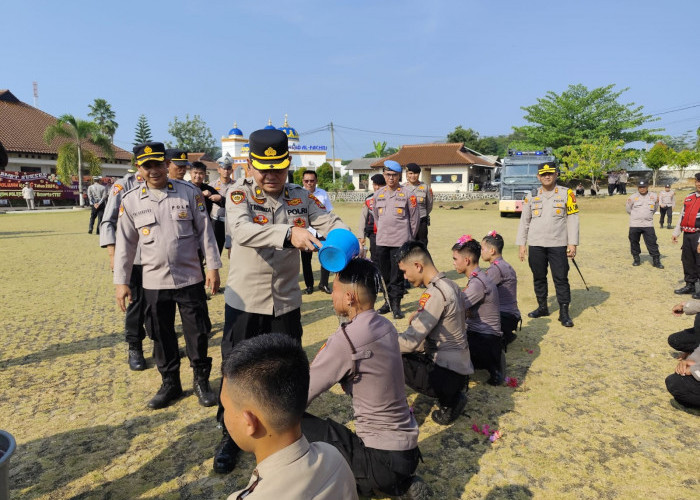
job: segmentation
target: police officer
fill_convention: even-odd
[[[194,392],[203,406],[213,406],[218,400],[208,384],[212,361],[207,355],[208,341],[205,318],[206,294],[202,285],[203,279],[198,252],[200,248],[205,254],[207,263],[206,284],[215,294],[218,289],[220,261],[212,228],[205,209],[202,195],[189,183],[167,178],[167,169],[164,161],[165,149],[162,143],[152,142],[137,146],[135,153],[140,175],[145,178],[145,185],[137,186],[124,195],[118,219],[115,254],[114,279],[117,303],[125,311],[125,299],[132,298],[128,285],[136,252],[140,245],[144,293],[152,325],[155,361],[162,377],[162,386],[147,405],[154,409],[162,408],[182,395],[179,370],[180,360],[177,337],[174,326],[176,304],[180,309],[187,354],[194,372]]]
[[[675,206],[675,191],[671,189],[671,185],[666,183],[665,189],[658,194],[659,201],[660,221],[660,228],[664,229],[664,219],[666,215],[667,228],[672,229],[672,222],[673,210]]]
[[[146,305],[142,285],[142,269],[139,248],[136,252],[129,283],[131,294],[131,301],[128,305],[125,316],[125,337],[128,344],[128,365],[131,370],[138,371],[147,369],[143,353],[142,343],[146,333],[144,325],[148,325],[145,316]],[[104,217],[100,226],[100,247],[107,248],[110,259],[110,268],[114,270],[114,260],[118,214],[124,194],[136,186],[145,183],[143,178],[134,168],[128,170],[127,175],[115,182],[113,186],[105,207]]]
[[[225,202],[228,192],[233,186],[232,172],[233,160],[228,153],[217,160],[217,170],[219,174],[219,178],[213,183],[213,187],[223,198],[221,204],[210,214],[213,221],[215,235],[220,255],[224,247],[230,249],[231,245],[230,237],[226,232],[225,218],[226,214]]]
[[[358,230],[359,239],[361,247],[365,248],[366,239],[369,239],[369,243],[370,259],[379,267],[378,259],[376,251],[376,234],[377,228],[373,213],[374,194],[381,187],[386,185],[386,180],[382,174],[374,174],[371,178],[374,193],[368,194],[362,207]]]
[[[633,258],[633,266],[640,266],[640,237],[643,236],[646,247],[653,260],[652,266],[663,270],[664,266],[660,262],[660,255],[655,232],[653,225],[653,218],[659,204],[658,197],[656,193],[648,191],[648,182],[644,180],[640,180],[638,184],[638,193],[630,196],[626,203],[626,210],[630,217],[629,239]]]
[[[226,358],[235,345],[244,339],[271,332],[285,333],[301,342],[302,330],[300,309],[302,300],[298,280],[300,265],[299,250],[313,251],[323,244],[309,229],[318,230],[325,236],[335,227],[347,228],[335,214],[327,212],[324,206],[316,197],[297,185],[286,183],[290,162],[287,134],[279,130],[265,129],[253,132],[249,138],[249,165],[252,176],[237,180],[228,194],[226,205],[226,220],[228,231],[232,236],[231,261],[225,293],[225,325],[221,344],[222,360]],[[215,472],[228,473],[234,468],[239,449],[223,426],[223,437],[216,451],[213,468]],[[220,405],[217,416],[218,422],[223,423],[224,410]]]
[[[564,327],[573,327],[573,322],[569,316],[570,290],[568,278],[569,264],[567,258],[571,259],[575,257],[579,239],[579,231],[578,208],[574,192],[570,189],[556,184],[558,173],[555,163],[549,162],[538,165],[538,176],[541,186],[534,195],[527,195],[523,201],[523,207],[516,240],[519,250],[520,261],[524,261],[529,249],[528,262],[533,274],[534,289],[539,307],[527,315],[532,318],[536,318],[549,315],[547,300],[548,289],[547,278],[547,265],[551,268],[552,275],[560,308],[559,320]]]
[[[698,253],[700,234],[700,173],[695,173],[695,184],[696,192],[687,196],[684,200],[679,222],[676,226],[672,234],[672,242],[676,244],[682,231],[683,236],[681,260],[683,265],[684,277],[686,285],[679,289],[675,290],[675,294],[693,294],[693,298],[700,299],[700,292],[697,288],[697,283],[700,282],[700,254]]]
[[[391,160],[385,160],[383,170],[386,186],[378,190],[374,195],[373,209],[374,217],[377,225],[376,246],[381,274],[388,289],[389,304],[385,302],[378,312],[384,314],[393,311],[394,318],[399,319],[404,317],[400,305],[405,290],[403,278],[398,267],[397,257],[401,246],[405,242],[416,238],[420,221],[417,200],[416,196],[400,185],[400,180],[402,168],[398,162]]]
[[[88,199],[91,206],[91,214],[89,222],[89,228],[88,233],[92,234],[95,220],[97,217],[97,234],[99,234],[101,224],[105,208],[105,204],[108,196],[107,188],[99,182],[99,178],[95,176],[93,184],[90,185],[87,190]]]
[[[432,189],[426,184],[420,180],[421,167],[414,163],[409,163],[406,167],[406,173],[407,181],[404,185],[416,198],[418,204],[420,215],[420,222],[416,240],[422,242],[427,248],[428,244],[428,227],[430,224],[430,216],[433,206],[433,196]]]
[[[183,180],[188,171],[191,166],[191,164],[188,159],[188,152],[182,149],[170,148],[165,150],[165,159],[168,172],[168,176],[170,179]]]

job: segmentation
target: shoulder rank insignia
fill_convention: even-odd
[[[300,204],[302,202],[301,198],[295,198],[288,200],[287,204],[291,206],[295,206]]]
[[[135,176],[137,177],[136,178],[137,182],[141,183],[144,182],[144,178],[139,174]]]
[[[113,187],[112,194],[113,195],[117,195],[122,189],[123,191],[123,186],[119,184],[115,183]]]
[[[167,185],[168,189],[169,190],[174,190],[173,184],[170,182],[169,181]]]
[[[264,194],[261,188],[256,186],[254,190],[253,200],[257,203],[260,204],[264,204],[265,201]]]
[[[245,200],[245,193],[242,191],[233,191],[230,196],[231,200],[234,204],[239,204]]]
[[[284,197],[287,198],[289,198],[289,189],[285,187],[284,193]]]
[[[119,217],[121,217],[122,216],[124,212],[124,207],[122,203],[119,208]]]

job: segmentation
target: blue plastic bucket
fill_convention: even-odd
[[[329,271],[334,272],[338,272],[345,268],[352,258],[359,255],[360,249],[359,242],[356,236],[350,231],[346,229],[338,228],[329,232],[323,245],[319,252],[319,259],[322,266]]]
[[[0,430],[0,500],[5,500],[9,499],[9,471],[10,459],[16,448],[16,444],[12,435],[4,431]]]

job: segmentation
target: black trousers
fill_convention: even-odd
[[[475,369],[487,369],[492,376],[495,371],[500,371],[501,357],[503,346],[502,338],[500,336],[468,331],[467,337],[468,341],[471,359]]]
[[[568,278],[569,264],[566,252],[566,246],[558,247],[549,247],[529,246],[528,262],[533,274],[533,281],[535,294],[538,299],[546,299],[548,295],[547,268],[549,264],[551,270],[557,298],[559,303],[569,304],[571,299],[570,292],[570,288]]]
[[[700,381],[698,381],[691,375],[682,376],[675,373],[668,376],[665,381],[667,389],[678,403],[689,407],[700,408]]]
[[[697,249],[700,236],[700,232],[692,233],[684,232],[681,250],[681,258],[684,274],[685,283],[694,283],[700,280],[700,254],[698,254]]]
[[[468,386],[469,375],[462,375],[446,368],[436,365],[427,355],[420,353],[408,353],[402,355],[405,383],[414,390],[427,396],[437,398],[441,407],[454,407],[458,402],[461,391]]]
[[[510,313],[500,312],[501,326],[501,330],[503,335],[502,339],[503,339],[504,346],[513,341],[514,339],[514,332],[521,321],[520,317]]]
[[[225,320],[221,346],[222,362],[226,359],[236,345],[242,341],[265,333],[281,333],[286,334],[295,339],[301,344],[302,329],[300,308],[279,316],[250,313],[232,307],[227,304],[225,308]],[[223,425],[224,409],[220,401],[216,419]]]
[[[611,197],[614,193],[616,188],[616,184],[608,184],[608,193]]]
[[[667,223],[670,227],[672,225],[672,221],[673,207],[668,206],[670,207],[661,207],[659,208],[660,212],[660,225],[663,229],[664,223],[665,216],[667,219]]]
[[[144,325],[150,329],[149,323],[146,319],[145,313],[147,308],[142,285],[142,266],[134,264],[129,285],[132,296],[132,299],[127,308],[125,318],[125,339],[127,343],[141,343],[145,337],[146,333]],[[151,331],[148,337],[152,337]]]
[[[418,446],[412,450],[400,451],[383,450],[367,447],[358,436],[343,425],[329,419],[321,419],[306,412],[302,419],[302,432],[309,442],[326,442],[337,448],[347,461],[354,475],[359,493],[364,496],[396,496],[404,494],[410,485],[410,479],[414,474],[421,456]]]
[[[314,252],[300,251],[302,268],[305,283],[307,288],[314,286],[314,280],[311,262]],[[321,266],[321,274],[319,284],[319,286],[328,286],[330,272]]]
[[[657,238],[653,227],[629,227],[629,237],[631,253],[633,257],[637,257],[641,254],[640,237],[643,237],[646,246],[649,253],[652,257],[660,257],[660,254],[657,242]]]
[[[668,343],[675,350],[689,353],[695,350],[700,344],[700,314],[696,314],[695,316],[693,328],[689,328],[672,334],[668,337]]]
[[[626,187],[626,182],[619,182],[617,186],[618,193],[623,195],[627,194]]]
[[[220,255],[224,247],[225,241],[225,220],[212,220],[215,237],[217,244],[218,249]]]
[[[373,233],[365,237],[369,240],[370,259],[379,269],[379,263],[376,246],[376,234]]]
[[[105,203],[101,203],[96,209],[93,204],[91,207],[91,213],[89,223],[89,231],[92,232],[93,230],[95,220],[97,217],[97,227],[96,234],[99,234],[100,230],[99,228],[102,221],[103,216],[105,208]]]
[[[420,218],[419,226],[416,238],[417,241],[423,242],[427,248],[428,244],[428,233],[429,219],[428,216]]]
[[[398,267],[397,256],[398,258],[399,247],[390,247],[377,245],[376,247],[379,264],[379,268],[386,286],[387,286],[387,292],[390,302],[395,301],[400,301],[405,292],[403,276]]]
[[[172,289],[156,290],[144,289],[144,294],[147,306],[146,316],[150,322],[154,345],[154,354],[157,367],[161,374],[179,373],[180,361],[178,342],[174,326],[176,305],[179,309],[182,322],[187,355],[190,361],[190,366],[194,367],[208,364],[211,358],[207,358],[208,342],[205,315],[206,296],[201,282],[179,289]]]

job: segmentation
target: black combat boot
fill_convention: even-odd
[[[130,342],[129,345],[128,356],[128,360],[129,368],[134,371],[142,371],[146,369],[146,362],[143,353],[142,346],[142,342]]]
[[[533,318],[538,318],[544,316],[548,316],[549,314],[547,303],[547,297],[543,298],[537,297],[538,304],[538,308],[528,313],[528,317]]]
[[[198,397],[199,404],[205,407],[215,406],[218,402],[218,397],[212,390],[209,383],[209,379],[212,363],[212,358],[206,358],[206,364],[193,367],[194,376],[193,389],[194,394]]]
[[[568,327],[573,327],[574,323],[573,322],[569,315],[569,304],[565,303],[560,303],[560,309],[559,320],[563,326]]]
[[[638,256],[633,256],[633,266],[640,266],[641,264],[640,257]]]
[[[386,300],[383,305],[377,310],[378,314],[387,314],[389,311],[390,313],[390,307],[388,302]]]
[[[664,269],[664,267],[661,263],[660,260],[660,256],[655,256],[653,257],[652,258],[652,266],[659,269]]]
[[[435,422],[441,425],[448,425],[459,417],[467,404],[467,397],[460,391],[459,398],[453,407],[444,406],[432,411],[431,417]]]
[[[405,317],[404,313],[402,313],[400,300],[394,300],[396,301],[392,301],[391,308],[393,315],[394,319],[401,319]]]
[[[667,229],[672,229],[672,225],[670,223],[667,225]]]
[[[693,283],[685,283],[687,284],[683,287],[679,289],[674,290],[675,295],[676,294],[691,294],[695,292],[695,284]]]
[[[213,465],[214,472],[222,474],[231,472],[234,468],[236,464],[240,449],[233,440],[225,428],[223,431],[223,436],[216,450]]]
[[[181,397],[183,393],[180,381],[179,373],[167,373],[162,375],[162,385],[156,394],[148,403],[148,407],[152,409],[161,409],[167,407],[172,402]]]

